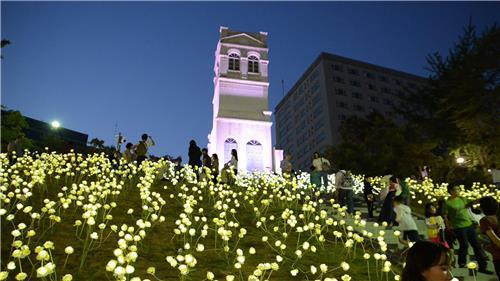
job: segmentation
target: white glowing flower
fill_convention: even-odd
[[[46,267],[44,266],[39,267],[36,271],[37,272],[37,276],[38,278],[42,278],[48,275],[48,271]]]
[[[317,273],[317,268],[313,265],[311,265],[310,268],[310,270],[313,275]]]
[[[320,264],[320,269],[322,273],[326,273],[328,270],[328,268],[326,264]]]
[[[469,269],[472,269],[473,270],[477,268],[477,263],[473,262],[469,262],[467,265],[468,270]]]
[[[73,247],[69,246],[68,245],[65,249],[65,253],[69,255],[73,253],[74,251]]]
[[[348,271],[350,269],[350,265],[346,262],[342,262],[340,265],[341,267],[344,271]]]
[[[12,261],[7,264],[7,269],[12,271],[13,270],[17,267],[16,266],[15,262]]]
[[[26,274],[28,273],[23,272],[19,272],[21,273],[18,273],[15,277],[16,280],[20,281],[25,280],[28,275]]]

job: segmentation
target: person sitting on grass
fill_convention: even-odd
[[[450,281],[453,277],[451,273],[451,266],[450,264],[451,256],[448,249],[441,244],[439,244],[429,241],[422,240],[415,243],[412,247],[407,250],[406,259],[406,263],[401,275],[401,281]]]
[[[484,247],[484,249],[492,254],[494,267],[498,278],[500,281],[500,226],[498,222],[498,215],[499,205],[496,199],[490,196],[479,199],[480,209],[485,215],[480,221],[480,229],[482,234],[486,235],[489,241]]]
[[[399,224],[399,228],[403,233],[403,240],[399,240],[404,244],[409,244],[409,242],[416,242],[420,240],[417,226],[411,214],[411,209],[403,203],[405,197],[397,196],[393,199],[394,211],[396,214],[396,220]]]

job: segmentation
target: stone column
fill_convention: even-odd
[[[240,68],[241,74],[243,79],[246,79],[248,74],[248,58],[244,57],[241,57],[240,60]]]

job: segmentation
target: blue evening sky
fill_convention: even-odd
[[[49,122],[56,119],[65,127],[90,134],[89,139],[96,137],[105,140],[107,145],[114,143],[115,125],[130,140],[137,141],[142,133],[152,134],[158,145],[151,150],[156,155],[180,155],[186,160],[189,139],[195,139],[201,147],[205,147],[212,125],[213,67],[215,50],[221,25],[240,31],[267,31],[269,35],[270,61],[270,107],[272,111],[282,97],[281,79],[285,80],[285,91],[291,88],[300,76],[319,54],[324,51],[416,74],[426,76],[425,55],[437,51],[445,53],[457,39],[470,17],[480,30],[495,22],[500,23],[500,3],[443,2],[350,2],[125,2],[1,2],[1,37],[11,40],[12,44],[3,49],[1,80],[1,103],[30,117]]]

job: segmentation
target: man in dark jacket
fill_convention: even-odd
[[[202,166],[201,157],[202,154],[200,148],[197,146],[195,141],[191,139],[188,153],[189,159],[188,164],[194,167],[195,166],[200,167]]]

